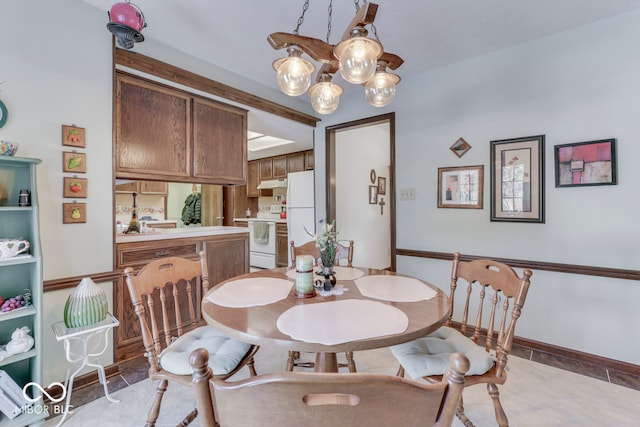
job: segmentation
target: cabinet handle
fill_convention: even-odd
[[[204,168],[205,166],[206,159],[206,155],[205,152],[202,152],[202,163],[201,167]]]
[[[155,254],[156,257],[162,257],[166,256],[170,254],[170,251],[168,250],[159,250],[161,251],[156,251]]]

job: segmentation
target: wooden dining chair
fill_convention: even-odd
[[[298,255],[309,255],[313,256],[317,263],[320,254],[315,241],[310,241],[296,247],[293,239],[290,243],[291,258],[292,262],[291,268],[295,267],[295,260]],[[354,241],[350,240],[348,246],[338,243],[336,253],[335,265],[340,265],[341,260],[347,260],[347,267],[352,267],[354,247]],[[286,371],[293,371],[294,367],[312,368],[316,367],[314,362],[305,362],[299,361],[300,356],[300,352],[296,351],[289,351],[286,367]],[[347,367],[352,374],[357,371],[352,351],[345,352],[347,363],[339,363],[337,367]]]
[[[207,352],[199,348],[191,354],[190,361],[193,368],[193,383],[196,390],[196,406],[198,410],[200,425],[204,427],[274,426],[281,427],[367,426],[372,427],[409,426],[451,426],[464,387],[465,373],[469,367],[469,362],[463,354],[451,355],[449,371],[439,383],[429,384],[408,380],[391,375],[358,373],[354,374],[287,372],[261,375],[236,382],[227,382],[212,378],[210,370],[207,366]]]
[[[159,415],[162,399],[170,380],[190,386],[192,369],[189,364],[189,355],[196,348],[205,347],[214,378],[227,379],[246,365],[252,377],[256,375],[253,358],[259,347],[229,338],[203,322],[201,317],[200,302],[209,285],[206,253],[201,251],[197,260],[175,257],[170,257],[150,262],[135,275],[133,268],[129,267],[124,270],[129,291],[135,312],[138,317],[146,356],[150,364],[149,373],[150,380],[159,380],[145,426],[149,427],[154,426]],[[198,414],[194,408],[184,419],[181,425],[187,426]]]
[[[470,368],[467,374],[465,386],[472,386],[478,384],[486,384],[488,393],[493,401],[497,423],[502,427],[508,425],[508,420],[499,399],[498,385],[504,384],[507,378],[506,370],[508,357],[512,347],[516,324],[519,318],[529,289],[532,271],[525,269],[521,278],[511,267],[499,262],[483,259],[461,262],[459,253],[454,253],[449,297],[450,313],[445,325],[427,337],[390,347],[392,352],[400,363],[399,376],[404,376],[405,372],[413,378],[422,378],[431,382],[439,381],[447,368],[445,362],[450,354],[454,352],[464,353],[470,361]],[[464,413],[463,398],[457,416],[467,426],[474,426]],[[459,320],[454,321],[454,316],[460,316]]]

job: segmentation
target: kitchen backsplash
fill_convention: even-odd
[[[265,196],[259,197],[258,205],[259,207],[259,212],[269,212],[272,205],[282,205],[282,202],[286,200],[286,195],[287,191],[286,188],[274,188],[273,191],[273,196]]]
[[[165,220],[165,212],[164,197],[162,196],[148,195],[138,195],[136,203],[137,203],[138,218],[146,217],[150,217],[154,219],[161,220]],[[119,221],[124,224],[128,224],[131,215],[132,203],[132,196],[128,194],[116,194],[115,207],[116,221]]]

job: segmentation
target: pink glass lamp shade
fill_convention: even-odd
[[[140,31],[147,26],[142,11],[135,5],[128,2],[119,2],[114,4],[108,13],[110,21],[107,25],[108,30],[115,35],[119,46],[128,49],[132,48],[135,42],[143,42],[144,38]]]

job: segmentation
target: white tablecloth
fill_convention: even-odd
[[[219,288],[207,295],[207,300],[218,305],[228,307],[248,307],[266,305],[279,301],[287,297],[294,283],[288,280],[275,278],[262,278],[247,278],[235,280],[226,283]]]
[[[386,301],[405,302],[415,302],[434,298],[438,293],[419,280],[413,278],[400,276],[388,275],[372,275],[356,279],[355,283],[362,295],[372,298]]]
[[[312,304],[304,304],[295,306],[282,313],[276,322],[279,330],[297,340],[313,343],[330,345],[401,333],[405,331],[408,325],[408,318],[404,312],[392,306],[376,301],[349,299],[334,301]]]

